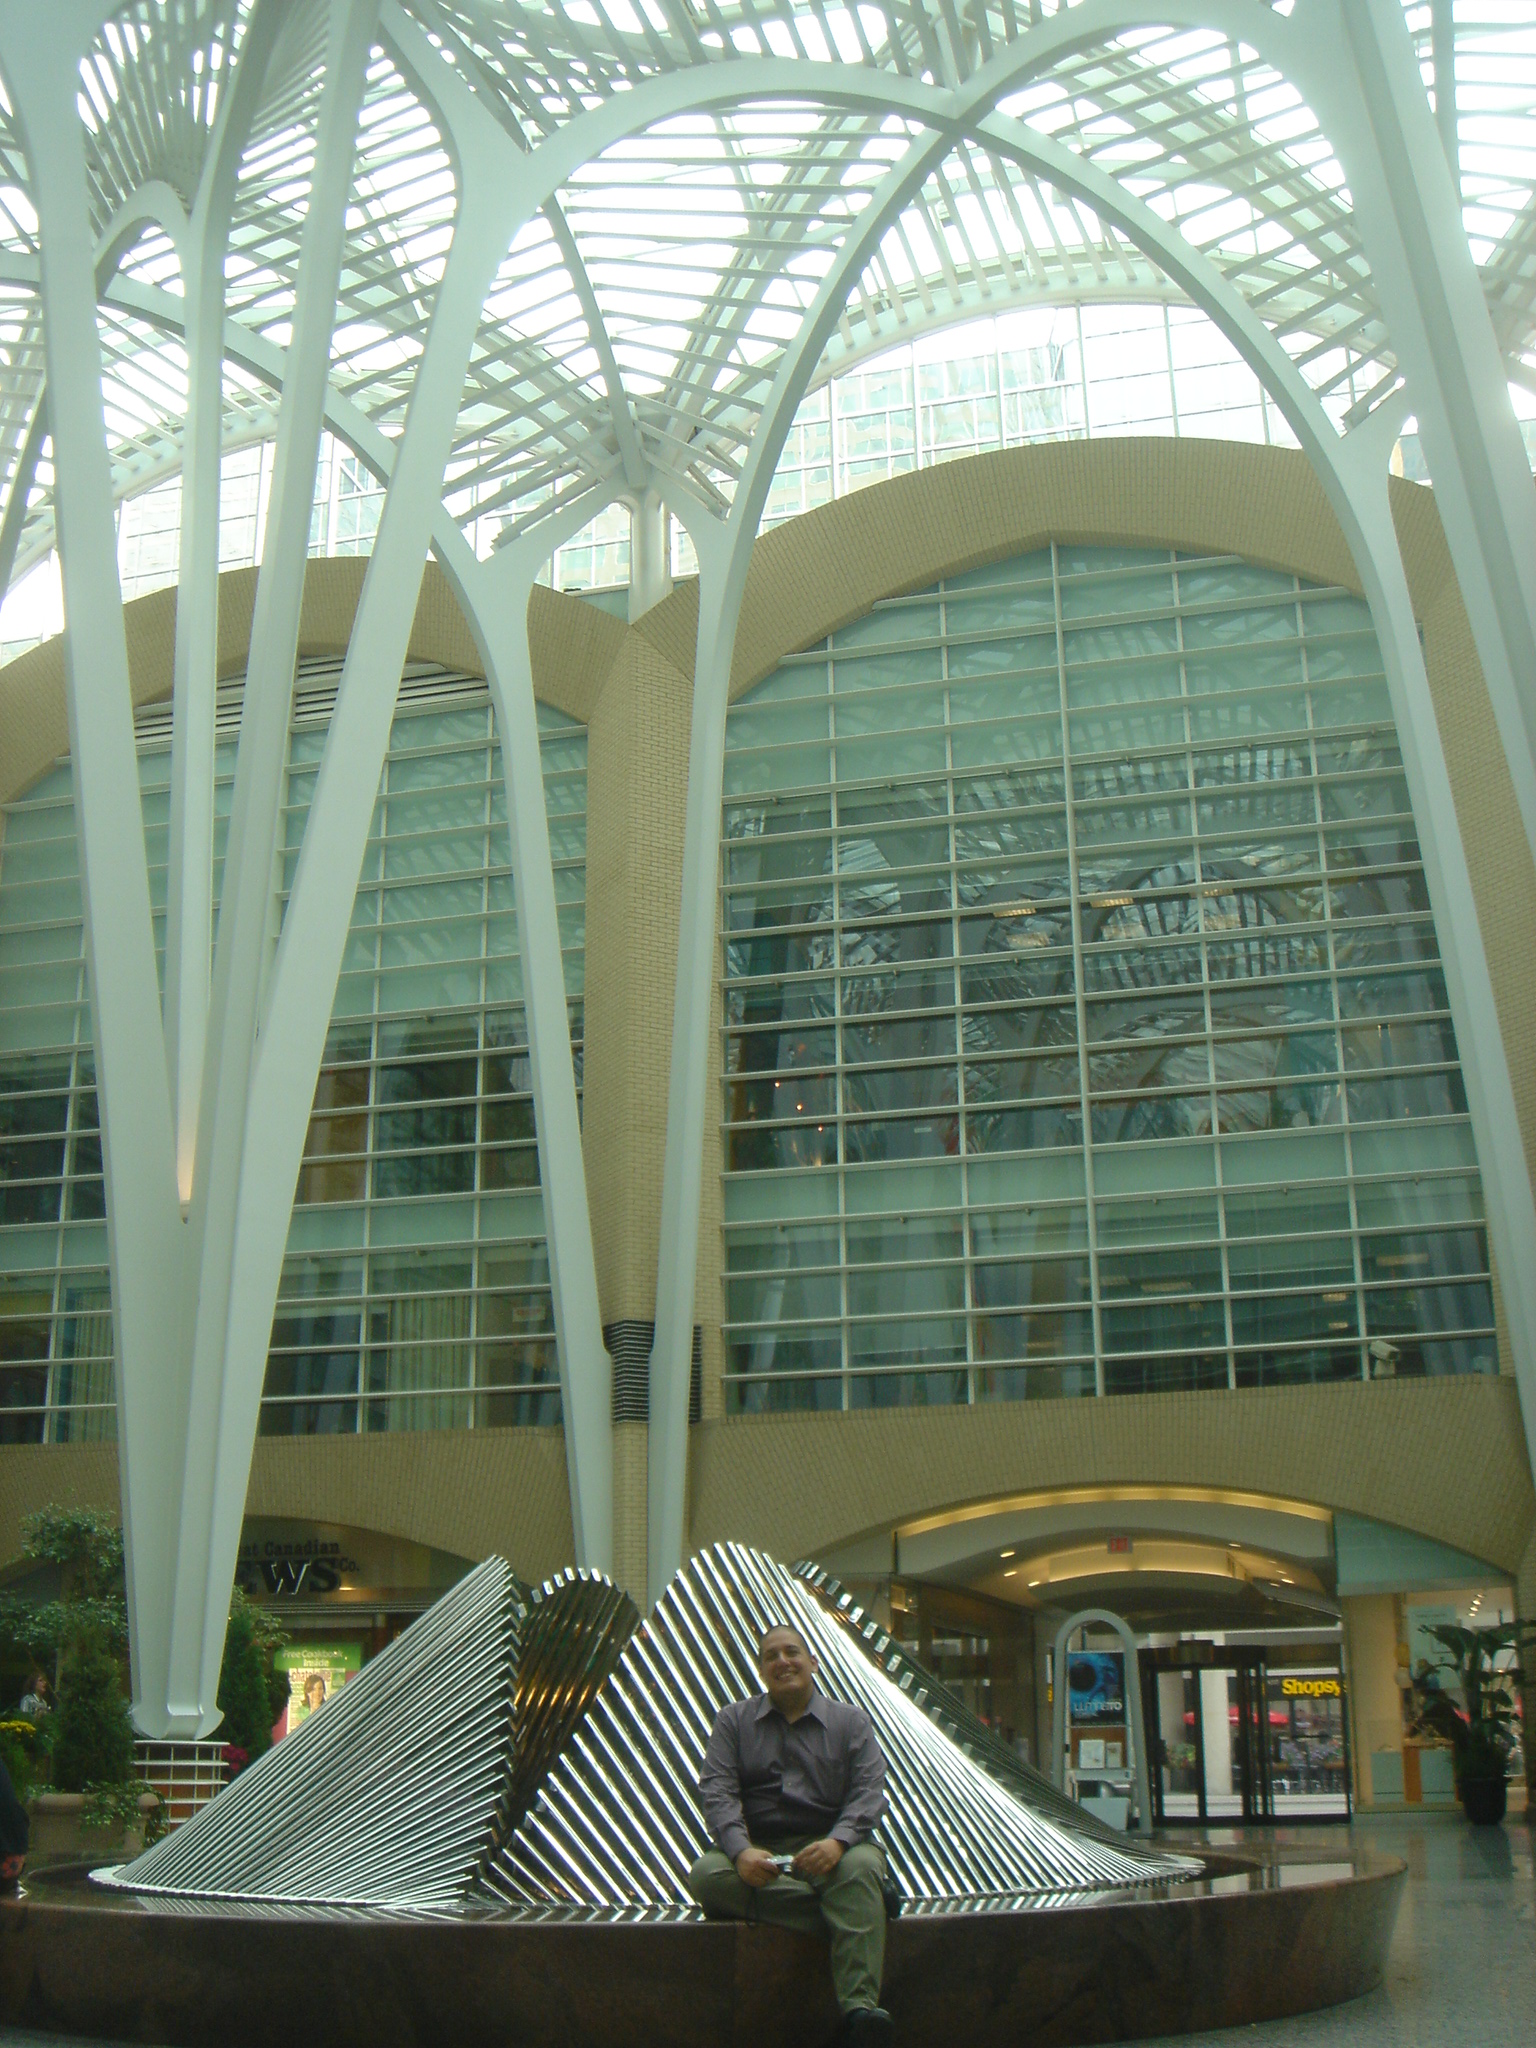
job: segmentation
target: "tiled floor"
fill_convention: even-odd
[[[1350,1830],[1354,1839],[1407,1862],[1408,1878],[1382,1989],[1362,1999],[1317,2013],[1268,2025],[1177,2038],[1200,2048],[1413,2048],[1529,2048],[1536,2039],[1536,1882],[1533,1878],[1533,1829],[1523,1815],[1497,1828],[1470,1828],[1457,1812],[1425,1817],[1402,1815],[1357,1821]],[[1281,1830],[1280,1840],[1317,1854],[1339,1838],[1333,1829]]]
[[[1471,1829],[1456,1813],[1426,1817],[1393,1816],[1354,1823],[1353,1839],[1407,1862],[1408,1884],[1394,1935],[1386,1982],[1378,1992],[1342,2007],[1270,2025],[1177,2038],[1189,2048],[1396,2048],[1529,2048],[1536,2039],[1536,1879],[1533,1875],[1533,1829],[1523,1815],[1496,1829]],[[1343,1836],[1333,1829],[1309,1828],[1268,1836],[1307,1856],[1336,1855]],[[85,2048],[61,2037],[0,2028],[0,2048]],[[1237,1833],[1212,1830],[1212,1843],[1238,1841]]]

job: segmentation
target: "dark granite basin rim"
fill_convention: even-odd
[[[824,1946],[809,1937],[681,1915],[643,1919],[541,1918],[505,1911],[451,1916],[183,1900],[101,1892],[78,1866],[40,1873],[19,1898],[0,1902],[0,2021],[81,2035],[186,2048],[266,2048],[306,2014],[319,2016],[334,2048],[408,2048],[450,2040],[459,2048],[743,2048],[783,2029],[785,2012],[803,2008],[806,2048],[832,2036],[836,2023]],[[1377,1985],[1402,1891],[1406,1866],[1376,1853],[1247,1858],[1202,1849],[1206,1878],[1115,1893],[1059,1894],[1041,1908],[906,1912],[890,1928],[884,1996],[898,2023],[900,2048],[996,2048],[1125,2040],[1275,2019],[1358,1995]]]

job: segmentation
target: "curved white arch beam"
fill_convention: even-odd
[[[1277,65],[1302,89],[1323,123],[1347,176],[1363,245],[1433,474],[1443,522],[1528,838],[1536,854],[1536,491],[1508,392],[1508,378],[1462,222],[1461,207],[1397,0],[1305,0],[1289,20],[1272,16],[1250,40],[1273,48]]]
[[[504,550],[482,564],[438,498],[431,512],[431,547],[454,587],[487,668],[508,788],[512,862],[525,971],[536,1126],[539,1135],[562,1392],[578,1558],[590,1569],[611,1569],[612,1516],[610,1375],[601,1326],[564,992],[563,973],[526,635],[527,592],[519,605],[501,585]],[[392,478],[400,448],[353,402],[331,389],[325,399],[325,424],[386,486]],[[280,392],[287,368],[287,351],[228,320],[224,345],[228,359]],[[616,499],[611,486],[584,494],[532,538],[530,586],[548,553]],[[156,288],[126,284],[133,310],[167,333],[182,333],[186,301]]]
[[[609,333],[585,264],[558,200],[552,197],[540,208],[560,251],[601,369],[626,483],[637,494],[649,487],[646,466]],[[443,115],[441,97],[474,93],[460,73],[476,69],[475,55],[456,33],[451,22],[434,8],[434,33],[442,45],[456,53],[455,69],[448,72],[420,27],[394,0],[389,0],[382,17],[383,32],[414,87]],[[529,142],[499,98],[492,104],[477,94],[474,99],[505,133],[521,157],[529,155]]]
[[[649,1596],[658,1597],[681,1564],[686,1514],[687,1428],[709,1061],[709,1026],[716,962],[716,897],[725,728],[736,628],[755,535],[784,440],[829,334],[870,253],[933,166],[951,147],[957,129],[947,126],[920,137],[886,176],[835,258],[795,339],[784,352],[727,521],[717,524],[695,508],[687,522],[700,562],[699,614],[694,678],[654,1334],[649,1374],[647,1571]]]

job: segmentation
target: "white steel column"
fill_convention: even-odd
[[[235,1551],[223,1562],[219,1534],[233,1516],[237,1549],[246,1478],[232,1475],[227,1459],[229,1344],[266,1346],[272,1308],[237,1299],[234,1274],[244,1196],[258,1022],[267,975],[287,737],[311,512],[356,132],[376,11],[372,0],[330,0],[327,17],[326,73],[269,504],[266,545],[256,591],[212,982],[195,1154],[190,1222],[198,1271],[188,1373],[187,1432],[177,1522],[176,1583],[168,1718],[175,1732],[201,1736],[217,1725],[218,1672]],[[281,1205],[284,1236],[293,1183],[266,1186],[265,1200]],[[242,1474],[247,1476],[256,1415],[252,1411]],[[302,1107],[307,1122],[314,1077]]]
[[[1312,9],[1314,27],[1332,11],[1357,73],[1359,113],[1352,133],[1338,137],[1371,268],[1434,480],[1436,496],[1532,850],[1536,853],[1536,489],[1508,392],[1507,377],[1465,231],[1456,187],[1424,88],[1399,0],[1334,0],[1334,9]],[[1371,149],[1359,131],[1368,122]]]
[[[1487,1228],[1503,1296],[1528,1451],[1536,1464],[1536,1203],[1488,963],[1488,942],[1481,926],[1420,641],[1389,504],[1387,458],[1393,436],[1388,422],[1384,433],[1369,437],[1357,430],[1340,451],[1339,469],[1348,484],[1353,530],[1345,528],[1366,592],[1382,653],[1456,1032],[1479,1170],[1486,1190]]]
[[[955,128],[947,124],[917,139],[883,180],[828,271],[780,365],[723,529],[696,508],[684,514],[701,566],[694,684],[654,1335],[649,1378],[648,1497],[648,1599],[654,1603],[682,1562],[686,1525],[688,1418],[709,1059],[709,1023],[717,961],[717,894],[725,729],[736,632],[754,539],[780,453],[801,399],[851,289],[893,219],[954,141]]]
[[[501,743],[536,1121],[541,1187],[555,1317],[566,1455],[577,1563],[610,1574],[613,1566],[613,1463],[611,1367],[603,1340],[544,790],[527,621],[532,587],[550,552],[601,508],[585,499],[578,507],[480,563],[454,529],[449,545],[438,542],[439,559],[458,595],[481,652]]]
[[[216,1684],[227,1594],[234,1570],[270,1329],[297,1173],[391,723],[468,364],[485,297],[518,220],[522,195],[505,173],[505,138],[466,92],[446,108],[461,187],[452,245],[438,290],[348,648],[285,918],[265,993],[241,1123],[225,1309],[198,1356],[202,1456],[188,1474],[207,1477],[193,1514],[183,1507],[183,1542],[189,1567],[200,1541],[208,1588],[201,1642],[203,1682]]]
[[[78,118],[79,67],[106,8],[64,0],[49,11],[46,34],[11,10],[0,16],[0,59],[28,158],[39,216],[46,357],[66,626],[64,639],[72,772],[103,1146],[108,1183],[122,1198],[109,1202],[107,1228],[113,1295],[114,1364],[131,1651],[137,1682],[149,1694],[163,1693],[169,1648],[174,1509],[185,1418],[183,1381],[162,1362],[179,1352],[183,1233],[176,1193],[171,1107],[165,1069],[126,644],[123,626],[96,319],[96,282],[81,124]]]
[[[631,508],[631,555],[628,617],[632,624],[669,595],[673,588],[669,555],[670,518],[658,490],[648,488]]]
[[[220,490],[223,404],[225,261],[237,172],[281,16],[273,0],[258,0],[247,27],[232,82],[226,81],[190,221],[180,240],[187,316],[188,402],[185,438],[174,665],[164,1010],[166,1050],[175,1122],[179,1195],[184,1206],[190,1204],[209,996],[213,931],[212,893]]]
[[[754,528],[722,529],[700,514],[690,528],[699,561],[699,612],[694,675],[672,1043],[670,1061],[654,1334],[649,1373],[647,1545],[647,1605],[655,1603],[683,1560],[686,1514],[688,1428],[705,1122],[708,1113],[709,1021],[717,964],[716,911],[725,729],[736,626]]]

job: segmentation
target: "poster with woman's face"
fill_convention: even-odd
[[[290,1734],[312,1714],[317,1711],[360,1670],[361,1652],[359,1644],[310,1644],[292,1645],[280,1652],[277,1660],[278,1668],[286,1670],[289,1684],[289,1695],[286,1732]]]

